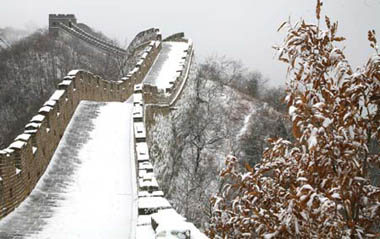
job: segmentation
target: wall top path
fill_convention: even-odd
[[[70,35],[80,39],[97,48],[108,53],[121,56],[127,57],[131,57],[136,48],[143,46],[148,42],[157,40],[161,41],[162,37],[159,28],[152,28],[139,32],[134,38],[129,45],[127,49],[123,49],[111,43],[98,38],[87,32],[81,28],[77,24],[77,20],[74,14],[49,14],[49,31],[52,35],[57,36],[59,35],[59,31],[62,30]]]
[[[132,95],[135,84],[141,83],[161,49],[161,45],[159,40],[155,40],[146,42],[143,51],[147,53],[138,57],[139,64],[125,77],[118,81],[108,81],[85,70],[74,70],[69,72],[62,82],[58,84],[58,88],[44,104],[35,116],[26,124],[24,132],[20,135],[6,148],[0,150],[0,218],[4,217],[15,209],[31,192],[45,171],[64,132],[77,106],[81,100],[102,101],[125,101]],[[144,38],[139,41],[142,42],[150,38]],[[147,36],[144,32],[141,36]]]
[[[131,71],[124,77],[117,82],[105,80],[84,70],[73,70],[58,84],[58,88],[26,126],[24,132],[20,135],[5,149],[0,150],[0,218],[5,216],[14,210],[31,192],[46,169],[68,124],[80,101],[84,100],[97,101],[124,101],[130,97],[136,89],[141,95],[141,101],[147,103],[159,103],[166,102],[168,107],[177,99],[186,82],[193,55],[193,47],[191,41],[183,38],[183,33],[174,34],[166,38],[165,42],[185,42],[189,45],[183,51],[183,55],[179,61],[175,80],[171,81],[173,85],[168,91],[169,95],[160,93],[157,87],[141,84],[154,63],[162,47],[162,37],[159,29],[153,28],[138,33],[126,50],[115,47],[111,44],[95,37],[77,27],[75,15],[51,14],[49,18],[49,31],[51,22],[52,31],[64,31],[100,49],[118,54],[121,53],[127,56],[134,56],[136,51],[140,52]],[[139,161],[138,179],[141,190],[139,194],[140,199],[139,206],[139,211],[153,212],[150,218],[151,222],[151,230],[158,230],[157,225],[163,226],[165,217],[170,214],[176,218],[182,218],[171,209],[170,203],[163,197],[163,193],[158,190],[158,184],[152,176],[153,167],[149,160],[148,145],[142,144],[146,137],[140,137],[136,132],[136,140],[140,140],[136,151],[145,154],[135,158]],[[205,238],[192,224],[188,222],[187,227],[198,238]],[[135,125],[142,125],[145,131],[144,122],[140,122]],[[146,215],[142,213],[140,219],[144,220]],[[157,203],[157,197],[161,197],[161,201]],[[149,112],[140,112],[144,115]],[[164,212],[160,209],[168,209]]]

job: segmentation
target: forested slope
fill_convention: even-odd
[[[287,137],[289,129],[286,117],[260,98],[264,98],[268,101],[272,97],[265,95],[274,91],[258,94],[265,90],[263,79],[259,73],[247,71],[239,62],[222,59],[213,59],[199,64],[194,63],[186,86],[180,100],[176,103],[175,108],[169,115],[156,117],[156,123],[149,132],[149,142],[151,146],[151,157],[154,161],[155,173],[163,190],[175,209],[199,227],[206,228],[211,214],[210,197],[219,191],[225,183],[217,176],[224,165],[225,156],[229,154],[240,155],[243,163],[255,164],[266,146],[265,138],[277,136]]]

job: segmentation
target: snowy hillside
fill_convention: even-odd
[[[223,183],[218,180],[219,170],[223,167],[226,156],[230,154],[246,156],[244,145],[248,147],[249,143],[245,139],[252,134],[252,124],[256,119],[256,113],[261,119],[262,112],[270,112],[264,114],[270,128],[275,128],[282,115],[269,107],[261,101],[222,83],[212,74],[204,66],[200,66],[194,63],[188,82],[180,100],[176,103],[175,108],[168,116],[158,116],[155,124],[149,132],[148,138],[151,145],[151,158],[155,160],[154,164],[156,175],[163,190],[176,210],[191,221],[195,223],[197,227],[205,228],[208,220],[209,202],[210,197],[219,190]],[[269,129],[267,134],[263,134],[263,142],[265,136],[272,135],[273,130]]]

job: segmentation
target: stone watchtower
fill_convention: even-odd
[[[49,14],[49,33],[55,36],[58,36],[59,32],[59,28],[58,23],[61,23],[69,27],[70,27],[70,23],[72,23],[76,24],[77,22],[77,20],[74,14]]]

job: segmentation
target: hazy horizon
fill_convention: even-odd
[[[29,29],[47,27],[49,13],[75,14],[79,22],[85,23],[96,30],[101,31],[112,39],[116,39],[121,43],[132,40],[137,33],[147,28],[156,27],[160,28],[164,36],[179,32],[185,32],[186,37],[191,38],[195,44],[196,55],[202,59],[209,56],[217,55],[240,60],[250,69],[260,71],[265,77],[270,79],[270,85],[284,84],[286,71],[284,65],[275,59],[272,45],[282,43],[284,32],[277,33],[277,27],[291,16],[293,22],[304,16],[307,20],[314,19],[315,11],[315,1],[293,0],[264,1],[250,0],[241,0],[233,1],[219,0],[204,1],[196,0],[191,2],[170,0],[156,1],[150,1],[92,0],[53,2],[45,0],[28,1],[22,4],[18,1],[11,1],[5,0],[0,11],[1,20],[0,28],[9,27]],[[359,0],[355,1],[335,0],[324,3],[322,14],[340,22],[338,33],[348,38],[343,44],[347,56],[353,66],[363,65],[368,57],[372,53],[367,40],[367,30],[374,29],[380,33],[380,18],[378,14],[380,10],[380,2],[376,0]]]

